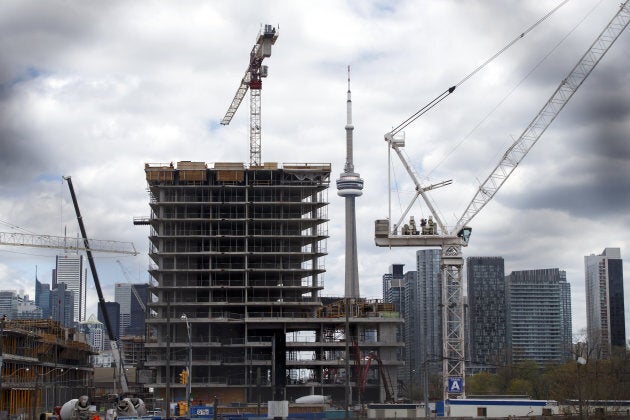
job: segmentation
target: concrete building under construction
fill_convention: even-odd
[[[191,401],[211,402],[217,396],[222,403],[252,403],[271,400],[292,400],[307,395],[327,395],[337,404],[343,404],[346,393],[351,388],[351,402],[381,402],[396,395],[396,370],[403,362],[396,360],[397,350],[404,345],[396,334],[400,320],[392,305],[357,298],[347,307],[341,299],[324,304],[320,295],[324,287],[324,258],[326,254],[328,189],[331,171],[330,164],[265,164],[247,167],[241,163],[207,163],[186,161],[175,164],[145,164],[151,211],[146,223],[150,225],[151,295],[147,307],[146,367],[155,371],[155,376],[147,386],[153,388],[157,399],[176,401],[186,399],[186,386],[180,383],[180,374],[191,360]],[[346,373],[346,360],[351,360],[351,369]],[[366,360],[378,360],[368,369]]]
[[[92,397],[100,392],[93,384],[93,370],[89,357],[97,353],[80,336],[74,328],[67,328],[57,321],[48,319],[8,320],[1,318],[0,326],[0,419],[28,418],[33,419],[38,418],[41,412],[52,412],[54,407],[80,395],[88,394]]]

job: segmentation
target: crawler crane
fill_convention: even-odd
[[[436,186],[423,187],[417,175],[401,150],[405,145],[403,129],[411,122],[456,90],[454,85],[396,128],[384,135],[389,150],[396,152],[415,185],[416,194],[399,222],[391,225],[391,209],[389,219],[375,220],[375,242],[378,247],[441,247],[443,370],[444,401],[451,396],[465,398],[465,374],[463,288],[463,261],[462,248],[466,246],[472,229],[467,225],[495,195],[510,175],[530,150],[624,30],[630,21],[630,5],[627,1],[621,4],[618,11],[546,103],[523,132],[508,149],[492,172],[480,186],[471,202],[452,230],[448,229],[428,199],[427,191]],[[405,229],[401,232],[398,227],[418,196],[423,198],[436,224],[436,230],[421,232]]]
[[[360,372],[359,379],[359,391],[362,395],[364,393],[370,367],[373,360],[376,360],[378,364],[378,368],[381,379],[385,392],[385,403],[394,403],[394,394],[393,390],[391,386],[391,379],[388,374],[383,363],[378,355],[374,352],[370,352],[366,359],[366,363]]]
[[[113,356],[116,367],[119,371],[119,378],[123,397],[118,400],[116,407],[116,416],[140,416],[144,415],[146,411],[144,403],[140,398],[130,398],[126,395],[129,391],[127,378],[123,363],[123,358],[116,338],[113,331],[108,312],[105,306],[105,302],[94,260],[76,195],[70,175],[62,178],[67,182],[82,237],[93,279],[97,291],[100,307],[108,333]],[[83,415],[87,412],[83,409],[87,404],[87,397],[83,396],[76,400],[70,400],[62,407],[62,411],[66,413],[61,415],[62,420],[83,420]]]

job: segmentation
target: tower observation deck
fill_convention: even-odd
[[[346,262],[345,277],[345,298],[357,298],[360,296],[359,289],[357,243],[356,232],[355,198],[362,195],[363,181],[358,173],[354,173],[353,154],[353,131],[354,127],[352,123],[352,107],[350,83],[350,69],[348,66],[347,116],[347,123],[345,127],[346,135],[346,162],[344,167],[344,171],[336,182],[337,183],[338,195],[345,198],[346,243],[345,264]]]

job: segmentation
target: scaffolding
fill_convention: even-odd
[[[75,329],[63,327],[59,322],[48,319],[7,320],[3,324],[2,339],[2,361],[0,395],[0,418],[14,418],[19,415],[25,418],[38,418],[40,411],[52,412],[54,407],[80,395],[89,394],[91,389],[92,368],[89,362],[89,356],[96,354],[87,343],[79,342]]]

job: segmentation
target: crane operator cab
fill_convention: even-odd
[[[462,228],[457,234],[458,237],[462,238],[465,243],[468,244],[472,229],[472,228],[466,226]]]

